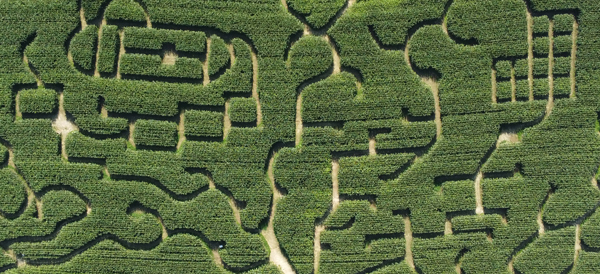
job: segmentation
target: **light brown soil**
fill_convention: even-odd
[[[267,228],[260,233],[265,239],[269,246],[270,252],[270,257],[269,259],[271,263],[279,267],[284,274],[295,274],[295,272],[287,259],[283,254],[281,250],[280,245],[274,231],[274,219],[276,208],[277,203],[283,196],[276,187],[275,184],[274,172],[273,168],[274,162],[274,157],[270,158],[268,166],[267,173],[272,190],[273,196],[272,206]]]
[[[135,125],[135,121],[129,123],[129,135],[128,140],[131,145],[135,148],[136,147],[134,137]]]
[[[548,77],[549,87],[549,91],[548,102],[546,108],[545,118],[551,114],[554,104],[554,99],[553,95],[554,89],[554,77],[553,73],[554,55],[553,51],[554,45],[554,21],[550,19],[549,26],[549,59],[548,57],[549,62]]]
[[[571,68],[570,72],[571,84],[571,92],[570,97],[575,99],[576,95],[576,70],[577,48],[577,40],[579,28],[577,21],[575,21],[573,26],[572,39],[573,45],[572,43],[571,62]]]
[[[314,273],[318,273],[319,265],[320,261],[321,245],[320,236],[323,231],[325,231],[325,227],[321,225],[319,225],[315,227],[314,246]]]
[[[234,218],[237,224],[241,226],[241,217],[239,208],[237,207],[233,198],[234,197],[229,197],[229,203],[232,209],[234,216]]]
[[[185,133],[185,125],[184,127],[185,121],[185,110],[182,109],[180,112],[180,120],[178,126],[178,137],[179,137],[177,146],[176,147],[177,150],[179,150],[185,141],[186,140]]]
[[[175,65],[176,61],[178,56],[176,52],[172,51],[165,51],[163,56],[162,63],[164,65]]]
[[[255,100],[257,104],[257,126],[261,125],[263,117],[262,116],[262,111],[261,104],[258,92],[258,82],[259,72],[258,59],[256,54],[252,49],[251,53],[253,69],[252,94],[252,96]]]
[[[476,206],[476,214],[484,214],[484,209],[482,199],[482,185],[481,185],[483,178],[483,174],[481,171],[477,174],[474,185],[475,190]]]
[[[529,94],[529,101],[533,101],[534,100],[533,93],[533,64],[534,60],[533,51],[533,18],[530,12],[528,10],[527,15],[527,21],[528,39],[527,37],[528,43],[528,72]]]
[[[100,47],[103,30],[103,28],[107,23],[106,19],[103,19],[99,27],[98,36],[97,46],[95,63],[94,76],[96,77],[100,77],[100,73],[98,69],[98,68],[100,53],[99,47]],[[117,71],[117,78],[120,78],[119,70],[120,58],[120,53],[119,55]],[[121,40],[121,45],[123,45],[122,41]]]
[[[122,56],[125,54],[124,39],[124,30],[122,29],[120,29],[118,35],[119,33],[119,51],[117,59],[117,66],[116,77],[117,79],[121,79],[120,67],[121,63]],[[98,51],[99,53],[99,48]]]
[[[224,125],[224,129],[223,138],[226,139],[231,128],[231,121],[229,115],[230,100],[227,100],[225,103],[225,111],[223,119]]]
[[[540,209],[537,216],[537,223],[539,227],[538,232],[538,233],[540,236],[544,234],[545,232],[545,224],[544,226],[542,215],[543,217],[543,213],[542,209]]]
[[[519,142],[518,136],[519,135],[515,132],[509,131],[511,132],[503,132],[500,134],[496,144],[497,147],[501,146],[504,143],[515,143]]]
[[[79,16],[80,14],[80,19],[82,27],[82,29],[86,28],[87,27],[87,23],[85,17],[85,15],[83,7],[80,8]]]
[[[576,264],[581,250],[582,249],[580,236],[581,232],[581,226],[582,225],[578,224],[574,227],[576,227],[575,236],[574,256],[574,265]]]
[[[53,120],[52,125],[54,131],[61,135],[61,154],[64,159],[69,159],[66,151],[66,138],[69,133],[78,130],[77,126],[73,123],[67,119],[66,114],[64,107],[64,94],[61,92],[59,95],[59,110],[57,118]]]
[[[15,97],[15,114],[17,118],[22,118],[22,114],[20,110],[20,95],[18,92]]]
[[[413,271],[414,272],[415,271],[415,267],[412,250],[413,242],[413,237],[411,227],[410,217],[408,216],[404,216],[404,221],[405,231],[404,233],[406,245],[405,248],[405,260],[408,265]]]
[[[335,212],[339,206],[340,202],[339,187],[339,182],[338,178],[340,166],[339,165],[339,161],[335,158],[332,162],[332,208],[331,212]]]
[[[452,228],[452,224],[450,219],[446,219],[445,223],[444,234],[445,235],[449,235],[453,234]]]
[[[329,45],[332,50],[333,62],[333,74],[337,74],[341,72],[341,58],[338,51],[337,50],[336,46],[333,41],[330,37],[329,35],[326,35],[324,36]]]
[[[433,94],[434,98],[435,114],[435,118],[436,130],[437,134],[436,135],[438,139],[441,137],[442,131],[441,110],[440,104],[439,89],[439,84],[436,80],[431,78],[423,77],[421,80],[428,86],[429,86]]]
[[[210,76],[208,71],[209,69],[209,64],[211,49],[211,41],[212,41],[210,37],[207,37],[206,44],[206,58],[204,63],[203,64],[203,85],[206,86],[210,83]]]
[[[516,74],[515,69],[513,66],[511,69],[511,102],[516,102]]]
[[[497,75],[497,71],[494,69],[492,69],[491,79],[492,85],[492,101],[493,103],[497,103],[497,79],[496,81]]]
[[[376,155],[376,141],[375,137],[371,137],[369,140],[369,155]]]
[[[302,96],[300,93],[297,98],[296,109],[296,122],[295,120],[296,126],[296,135],[295,144],[296,146],[300,145],[301,141],[302,134],[303,128],[303,124],[301,114],[302,100]]]

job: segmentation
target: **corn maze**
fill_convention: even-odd
[[[301,274],[484,273],[600,273],[600,53],[600,1],[593,0],[125,0],[1,0],[0,13],[0,273],[294,273]]]

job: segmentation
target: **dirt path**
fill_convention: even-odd
[[[497,103],[497,70],[494,68],[492,68],[491,82],[492,84],[492,101],[493,103]]]
[[[224,130],[223,134],[223,138],[224,140],[227,138],[228,134],[231,129],[232,125],[229,115],[230,101],[230,99],[228,99],[225,103],[225,110],[223,118]]]
[[[332,207],[331,211],[332,213],[336,211],[339,206],[340,202],[339,185],[339,181],[338,179],[340,166],[339,164],[339,160],[335,159],[332,162]]]
[[[321,233],[325,231],[325,227],[322,225],[318,225],[315,227],[314,246],[314,273],[318,273],[319,265],[320,261],[321,245],[320,237]]]
[[[484,209],[482,199],[482,185],[481,185],[483,178],[483,172],[479,171],[476,177],[474,185],[475,190],[476,208],[476,214],[480,215],[484,214]]]
[[[266,229],[261,231],[261,234],[266,240],[270,250],[270,255],[269,259],[271,263],[279,267],[284,274],[294,274],[296,273],[286,257],[281,250],[280,245],[274,231],[274,218],[276,211],[276,207],[278,202],[283,196],[276,187],[275,184],[274,172],[273,168],[274,162],[274,154],[269,161],[268,166],[267,173],[270,184],[272,189],[273,197],[272,204],[271,213],[269,217],[268,225]]]
[[[575,235],[574,255],[573,267],[574,269],[576,265],[580,254],[580,252],[582,249],[580,236],[581,234],[581,224],[578,224],[574,227],[576,228]]]
[[[255,50],[251,50],[251,56],[253,68],[252,90],[252,96],[255,100],[257,105],[257,126],[260,126],[262,123],[262,111],[261,104],[258,91],[258,82],[259,72],[258,59],[257,54],[253,51]]]
[[[295,119],[296,127],[296,132],[295,130],[296,135],[295,142],[295,146],[299,146],[301,142],[302,135],[303,129],[303,125],[301,113],[302,109],[302,98],[301,94],[298,94],[296,106],[296,121]]]
[[[68,156],[66,150],[66,139],[68,134],[74,131],[78,130],[77,126],[67,119],[66,114],[64,107],[64,96],[63,92],[59,92],[59,109],[57,118],[53,120],[52,125],[54,131],[61,135],[61,154],[64,159],[68,160]]]
[[[373,155],[372,156],[376,155],[376,138],[377,137],[373,136],[369,138],[369,155]]]
[[[434,99],[435,115],[436,132],[436,136],[438,139],[441,137],[442,133],[441,108],[440,104],[439,87],[439,82],[432,78],[426,77],[422,77],[421,80],[428,86],[429,86],[433,94]]]
[[[98,32],[98,36],[96,53],[94,71],[94,77],[100,77],[99,66],[100,52],[100,48],[103,31],[103,28],[107,23],[106,19],[103,19],[99,27]],[[119,70],[120,58],[120,54],[119,55],[117,70],[117,78],[120,78]],[[123,47],[123,43],[121,43],[121,47]]]
[[[579,26],[577,21],[575,21],[573,25],[572,39],[573,45],[572,43],[571,62],[570,78],[571,80],[571,91],[570,98],[576,98],[576,70],[577,48],[577,41],[579,29]]]
[[[206,58],[202,68],[203,72],[203,85],[206,86],[210,83],[209,67],[209,63],[211,50],[211,45],[212,39],[209,37],[207,37],[206,42]]]
[[[128,141],[134,149],[135,148],[136,148],[134,137],[135,125],[135,121],[130,121],[129,124],[129,134]]]
[[[176,147],[176,148],[178,151],[186,140],[185,133],[185,110],[183,109],[180,110],[178,129],[178,143]]]
[[[452,224],[450,219],[447,218],[445,222],[444,235],[449,235],[453,234],[452,228]]]
[[[124,40],[124,31],[125,30],[121,29],[118,31],[119,39],[119,51],[117,59],[117,66],[116,77],[117,79],[121,79],[122,77],[120,70],[122,57],[125,53]],[[99,48],[98,51],[99,53]]]
[[[413,242],[413,237],[411,227],[411,223],[410,218],[407,214],[407,216],[404,216],[404,222],[405,230],[404,234],[405,240],[405,260],[408,265],[413,271],[417,271],[416,270],[414,262],[412,250]]]
[[[534,60],[533,49],[533,19],[532,14],[531,14],[528,9],[527,14],[527,27],[528,35],[527,39],[528,43],[528,73],[529,95],[529,101],[533,101],[534,100],[533,91],[533,64]]]
[[[546,111],[544,119],[548,117],[551,113],[554,106],[554,77],[553,73],[554,57],[554,20],[549,20],[549,30],[548,34],[549,40],[549,47],[548,64],[549,66],[548,71],[548,75],[549,91],[548,100],[546,108]]]

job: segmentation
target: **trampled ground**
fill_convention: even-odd
[[[47,0],[1,0],[0,5],[0,248],[0,271],[10,273],[389,273],[600,273],[600,192],[597,181],[600,159],[600,1],[593,0]]]

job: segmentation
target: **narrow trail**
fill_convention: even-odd
[[[79,130],[76,125],[67,119],[66,112],[64,106],[64,94],[61,90],[59,93],[59,109],[58,113],[57,118],[53,120],[52,125],[54,131],[61,135],[61,151],[62,157],[66,160],[68,160],[68,155],[66,149],[66,139],[69,133]]]
[[[576,98],[576,70],[577,48],[577,41],[579,30],[579,25],[577,21],[575,20],[573,25],[572,40],[571,62],[570,78],[571,84],[571,89],[570,98]]]
[[[439,141],[439,139],[442,135],[442,128],[441,111],[439,91],[439,82],[432,78],[428,77],[422,77],[421,79],[423,83],[424,83],[431,89],[434,99],[435,117],[434,121],[436,125],[436,137]]]
[[[528,12],[527,10],[527,28],[528,36],[527,34],[528,50],[528,58],[527,56],[528,64],[528,73],[529,95],[529,101],[533,101],[534,100],[533,89],[533,66],[534,60],[533,45],[534,47],[533,38],[533,19],[532,15],[529,10]]]
[[[21,119],[23,117],[22,113],[20,109],[20,94],[18,91],[15,97],[15,116],[17,119]]]
[[[136,148],[134,137],[135,125],[135,121],[130,121],[129,124],[129,132],[128,141],[133,148]]]
[[[554,20],[550,20],[549,25],[549,30],[548,34],[549,40],[549,47],[548,66],[549,64],[548,72],[549,94],[548,98],[548,102],[546,107],[546,111],[545,118],[547,118],[551,113],[554,106],[554,77],[553,73],[554,59]]]
[[[492,101],[493,103],[497,103],[497,70],[494,68],[492,68],[491,80],[492,88]]]
[[[321,249],[321,244],[320,237],[321,233],[325,231],[325,227],[322,225],[318,225],[315,227],[314,244],[314,273],[318,273],[320,261]]]
[[[106,19],[103,19],[100,24],[98,28],[98,36],[96,54],[95,58],[94,71],[94,77],[99,77],[101,76],[99,70],[100,51],[99,48],[100,48],[103,31],[104,26],[108,25]],[[117,72],[117,76],[120,76],[119,72],[119,68],[118,66]],[[120,62],[120,55],[119,57],[119,64]]]
[[[446,218],[444,230],[444,235],[452,235],[453,233],[451,220],[448,218]]]
[[[212,39],[209,37],[207,37],[206,42],[206,58],[203,64],[202,71],[203,69],[203,86],[207,86],[210,82],[209,67],[209,63],[210,59]]]
[[[251,50],[251,55],[253,71],[252,88],[252,96],[255,100],[257,105],[257,117],[256,121],[258,127],[262,125],[263,116],[262,118],[262,110],[258,89],[259,69],[258,62],[258,58],[256,52],[253,50]],[[231,62],[233,63],[233,58]]]
[[[230,130],[231,130],[232,124],[231,120],[229,116],[230,103],[230,99],[227,99],[224,106],[225,110],[223,117],[223,125],[224,123],[223,132],[223,139],[225,140],[227,137]]]
[[[580,253],[581,249],[582,251],[581,241],[581,237],[580,239],[581,233],[581,226],[582,225],[578,224],[574,227],[576,228],[575,233],[574,255],[574,259],[573,264],[574,268],[577,263]]]
[[[119,79],[123,78],[122,77],[120,70],[121,68],[121,62],[122,58],[126,51],[125,49],[124,42],[124,29],[119,29],[118,33],[119,39],[119,52],[117,58],[116,78]],[[99,47],[97,50],[98,54],[100,52]]]
[[[179,121],[177,129],[178,129],[178,142],[176,148],[178,151],[186,140],[185,133],[185,110],[181,108],[179,116]]]
[[[331,73],[322,76],[325,78],[338,74],[342,71],[341,62],[341,58],[337,48],[332,38],[326,33],[335,23],[350,7],[356,3],[356,0],[348,0],[344,6],[330,21],[326,26],[321,29],[317,30],[312,29],[304,18],[290,11],[286,0],[280,0],[285,11],[295,16],[299,21],[303,23],[304,27],[303,35],[297,39],[307,36],[315,36],[320,37],[326,41],[331,49],[333,62]],[[304,127],[302,117],[302,94],[305,88],[301,88],[297,93],[296,107],[295,130],[295,147],[301,146],[302,141],[302,135]],[[332,212],[336,210],[340,203],[338,183],[339,163],[336,158],[332,162]],[[315,226],[314,245],[314,273],[318,273],[321,249],[320,235],[326,228],[322,225]],[[374,140],[369,140],[370,153],[376,153]],[[360,88],[361,84],[357,82],[357,87]],[[284,273],[294,273],[284,271]]]
[[[332,213],[336,211],[339,206],[340,202],[339,183],[338,177],[339,175],[339,171],[340,167],[338,159],[334,159],[332,162],[332,207],[331,211]]]
[[[286,0],[281,0],[282,5],[287,12],[295,16],[304,26],[303,35],[297,39],[307,36],[315,36],[320,37],[328,43],[332,51],[333,69],[329,75],[325,75],[322,77],[326,78],[332,75],[338,74],[342,71],[341,64],[341,58],[334,41],[327,33],[327,32],[335,23],[339,18],[345,14],[348,9],[356,3],[356,0],[348,0],[344,6],[330,21],[326,26],[321,29],[316,30],[310,27],[306,20],[299,15],[290,12],[289,7]],[[296,132],[295,130],[296,137],[295,142],[296,146],[300,146],[303,129],[302,110],[302,95],[304,88],[298,91],[296,105]],[[357,87],[360,88],[361,84],[357,82]]]
[[[511,86],[511,102],[516,102],[516,71],[514,67],[511,67],[511,80],[510,78]]]
[[[476,208],[475,212],[479,215],[483,215],[484,213],[483,201],[482,196],[482,186],[483,174],[480,170],[477,175],[474,183],[475,193],[476,204]]]
[[[412,233],[410,217],[408,215],[404,216],[404,225],[405,229],[404,233],[405,241],[405,257],[404,259],[409,267],[415,272],[416,270],[412,251],[413,241],[413,237]]]
[[[377,137],[373,136],[369,138],[369,155],[374,156],[377,154],[376,149],[376,138]]]
[[[274,152],[271,158],[268,163],[267,175],[270,183],[273,195],[272,205],[271,212],[268,223],[267,228],[261,231],[261,234],[265,239],[269,247],[270,251],[269,261],[273,264],[279,267],[284,274],[294,274],[296,273],[286,257],[283,253],[277,238],[274,231],[274,218],[276,211],[276,207],[279,200],[284,197],[275,185],[274,168],[275,153]]]

